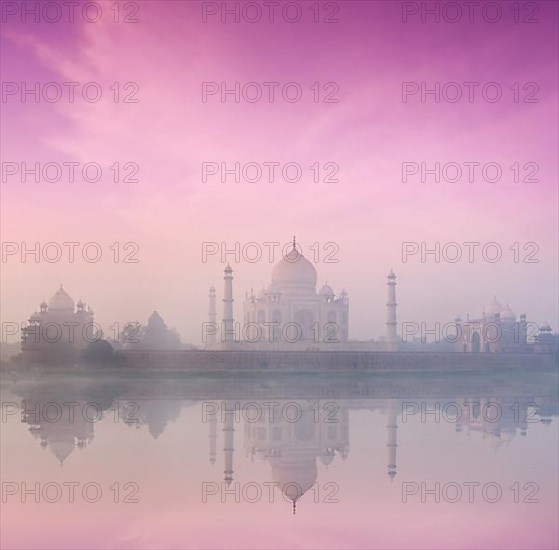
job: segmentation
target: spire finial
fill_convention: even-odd
[[[293,236],[293,249],[296,249],[296,238],[297,237]]]
[[[293,503],[292,507],[293,513],[294,516],[296,513],[296,500],[294,500]]]

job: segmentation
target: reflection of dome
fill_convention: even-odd
[[[272,473],[273,481],[279,484],[281,490],[285,497],[294,503],[299,499],[316,483],[317,477],[317,472],[316,463],[314,458],[307,457],[295,462],[288,462],[280,458],[270,458],[269,461],[272,465]]]
[[[511,311],[508,304],[507,304],[506,308],[501,311],[500,316],[502,320],[515,322],[514,321],[516,320],[516,316],[514,312]]]
[[[274,266],[272,277],[272,285],[303,286],[312,287],[313,291],[316,287],[317,281],[317,274],[315,269],[311,262],[306,259],[295,247],[288,254],[283,257],[281,261]]]
[[[494,297],[492,302],[486,304],[484,310],[486,315],[489,316],[496,315],[494,314],[500,313],[504,310],[503,306],[497,301],[496,297]]]
[[[49,311],[64,311],[69,310],[74,311],[74,302],[72,298],[68,295],[61,285],[60,289],[56,292],[49,302]]]
[[[60,463],[63,463],[66,458],[71,454],[75,447],[75,440],[73,436],[60,435],[62,436],[49,437],[48,440],[49,447]]]

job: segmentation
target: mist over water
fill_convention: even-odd
[[[11,548],[132,548],[237,547],[270,548],[293,546],[336,548],[467,548],[556,547],[557,481],[557,401],[555,376],[486,378],[476,383],[460,376],[437,380],[427,377],[348,377],[314,384],[313,377],[297,376],[214,380],[195,377],[155,380],[151,377],[120,378],[68,377],[64,380],[45,375],[15,379],[4,386],[2,444],[3,484],[3,546]],[[31,515],[35,529],[25,528]],[[65,516],[65,530],[56,524]],[[74,490],[73,502],[69,501],[70,487]]]

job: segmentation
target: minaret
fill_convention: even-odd
[[[388,420],[387,427],[387,437],[388,459],[388,474],[391,480],[392,481],[396,474],[396,467],[397,469],[396,461],[397,439],[397,411],[395,402],[392,401],[389,408],[387,416]]]
[[[210,416],[209,421],[209,460],[212,465],[215,464],[216,458],[216,452],[217,430],[217,415],[215,414]]]
[[[396,277],[392,269],[388,276],[388,290],[387,313],[387,320],[386,324],[387,330],[387,335],[388,351],[395,351],[397,347],[397,343],[398,335],[397,337],[396,296],[395,288],[396,284]]]
[[[209,323],[211,328],[217,328],[216,300],[215,287],[212,285],[209,290]],[[215,346],[217,340],[215,332],[208,336],[208,346]]]
[[[224,435],[224,460],[225,464],[224,475],[224,483],[228,486],[233,482],[233,464],[234,442],[234,412],[226,412],[223,431]]]
[[[229,264],[228,264],[224,271],[224,289],[223,308],[222,341],[226,346],[235,341],[233,308],[233,287],[232,282],[233,278],[232,273],[233,271]]]

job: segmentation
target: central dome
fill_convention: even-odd
[[[484,308],[485,314],[486,316],[490,316],[495,315],[498,313],[500,313],[504,310],[503,306],[499,303],[496,297],[494,295],[493,300],[493,301],[486,304]]]
[[[73,312],[75,307],[73,299],[68,295],[61,285],[60,289],[53,295],[49,302],[49,311],[65,311],[70,310]]]
[[[311,287],[315,291],[317,282],[317,274],[316,270],[310,261],[305,258],[295,247],[290,252],[283,257],[281,261],[277,263],[274,267],[272,275],[272,284],[280,286],[298,286]]]

